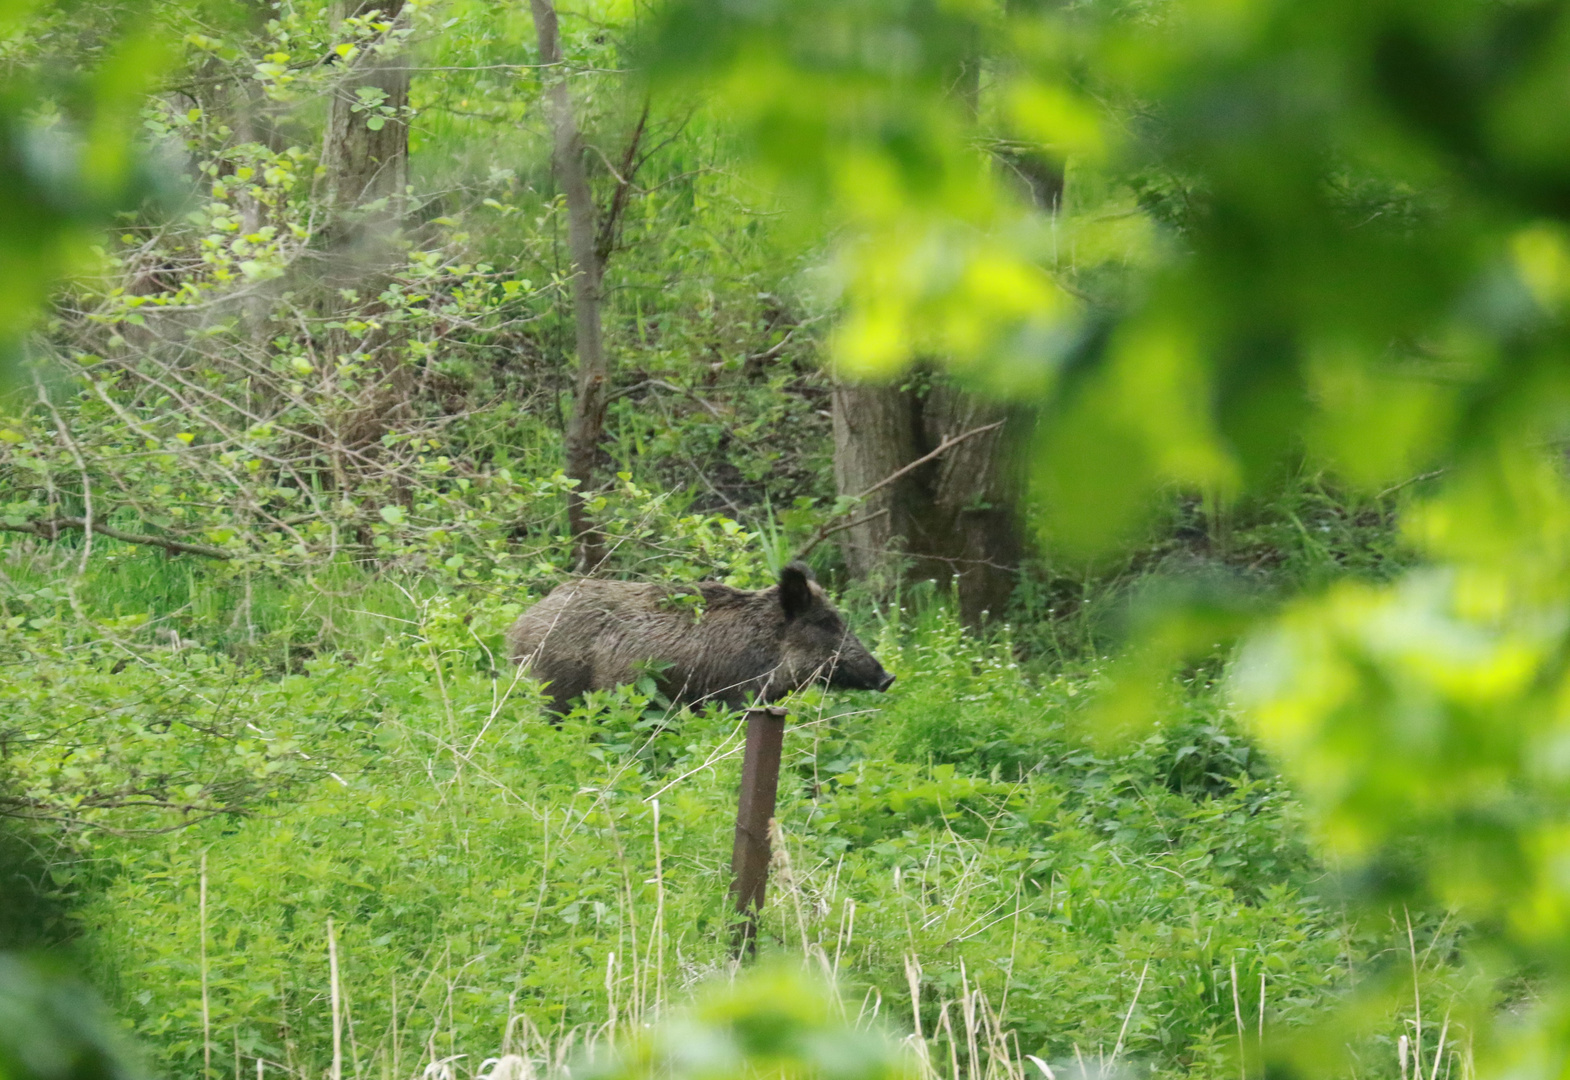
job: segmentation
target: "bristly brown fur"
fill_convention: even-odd
[[[793,563],[782,572],[780,584],[752,592],[713,582],[676,586],[588,579],[565,583],[521,615],[508,634],[509,655],[547,685],[552,710],[560,715],[582,693],[633,681],[644,664],[655,670],[658,687],[674,701],[692,704],[712,700],[740,709],[752,701],[771,702],[814,680],[848,688],[885,690],[893,680],[850,630],[805,566]]]

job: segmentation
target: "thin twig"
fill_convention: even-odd
[[[332,1054],[331,1069],[329,1074],[330,1080],[342,1080],[342,1005],[340,987],[338,957],[334,921],[332,916],[328,916],[326,924],[330,972],[330,995],[332,1026]]]
[[[1419,973],[1415,948],[1415,939],[1409,910],[1403,905],[1409,942],[1415,1006],[1415,1033],[1413,1057],[1415,1078],[1421,1080],[1422,1026],[1422,1011],[1419,981]]]
[[[938,457],[956,445],[973,437],[1002,427],[1008,421],[1000,420],[945,439],[938,447],[897,470],[855,497],[858,502],[865,499],[884,487],[896,481],[912,471]]]
[[[1148,972],[1149,963],[1148,959],[1143,968],[1119,1033],[1112,1056],[1112,1061],[1116,1061],[1124,1046],[1124,1039]]]
[[[889,508],[884,508],[863,517],[840,523],[829,528],[821,529],[811,542],[796,555],[797,559],[804,559],[821,542],[836,533],[862,525],[889,513]]]
[[[628,140],[619,170],[612,166],[602,152],[595,148],[617,182],[595,238],[595,250],[602,265],[607,261],[615,246],[616,235],[633,188],[633,183],[637,172],[645,160],[638,157],[638,151],[644,135],[651,108],[651,98],[646,96],[640,116]]]
[[[212,1049],[207,948],[207,851],[201,853],[199,872],[199,940],[201,988],[201,1011],[203,1030],[204,1069],[204,1080],[212,1080]]]
[[[1235,959],[1231,963],[1231,987],[1238,1033],[1239,1063],[1240,1080],[1247,1080],[1246,1067],[1246,1052],[1244,1042],[1244,1031],[1241,1014],[1241,1008],[1237,980],[1237,971]]]
[[[1374,496],[1375,500],[1380,500],[1410,485],[1439,477],[1445,474],[1449,470],[1441,468],[1410,477],[1380,491]]]

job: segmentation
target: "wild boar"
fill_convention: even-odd
[[[551,711],[559,715],[583,692],[632,682],[647,670],[670,700],[691,705],[714,700],[737,709],[773,701],[812,682],[845,688],[886,691],[895,679],[854,635],[804,563],[792,563],[783,570],[777,585],[753,592],[714,582],[677,586],[588,579],[564,583],[522,614],[508,633],[509,656],[546,685]]]

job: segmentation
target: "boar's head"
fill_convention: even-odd
[[[781,667],[798,686],[814,681],[840,688],[886,691],[895,679],[859,640],[816,582],[810,568],[799,562],[791,562],[781,573],[778,596],[786,619],[781,638]]]

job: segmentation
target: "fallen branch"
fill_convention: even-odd
[[[686,396],[706,410],[712,416],[723,423],[727,418],[711,403],[690,389],[661,380],[651,378],[644,381],[642,385],[655,387]]]
[[[185,553],[223,560],[232,559],[232,553],[217,547],[191,543],[170,538],[129,532],[105,525],[95,520],[91,522],[79,517],[59,517],[54,519],[16,524],[0,522],[0,530],[33,534],[49,540],[57,540],[62,530],[85,530],[130,544],[157,547],[172,553]]]
[[[803,558],[830,535],[863,524],[887,513],[886,509],[847,523],[836,523],[838,518],[842,517],[868,497],[946,452],[958,444],[973,437],[1002,427],[1008,421],[1000,420],[945,439],[933,450],[903,466],[854,497],[846,506],[824,523],[796,557]]]

